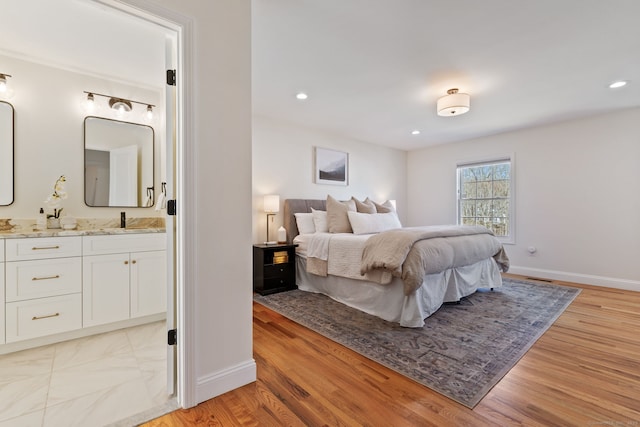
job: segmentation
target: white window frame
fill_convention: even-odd
[[[515,204],[516,197],[515,176],[515,154],[512,153],[508,155],[496,156],[487,158],[462,161],[456,162],[456,223],[460,224],[461,207],[460,190],[460,175],[459,170],[460,168],[494,164],[508,162],[510,163],[510,173],[509,223],[508,236],[496,236],[503,244],[516,244],[516,231]]]

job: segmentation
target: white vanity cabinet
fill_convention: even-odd
[[[65,237],[7,239],[5,243],[4,266],[5,329],[6,333],[5,342],[9,343],[53,334],[82,328],[82,302],[81,295],[82,287],[81,236]]]
[[[145,234],[90,236],[83,236],[83,326],[87,327],[120,321],[133,318],[166,312],[166,234],[149,233]]]
[[[5,307],[4,292],[0,292],[0,344],[5,344]],[[5,248],[5,243],[4,239],[0,239],[0,290],[4,290],[5,280],[5,254],[4,256]]]

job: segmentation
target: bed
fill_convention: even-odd
[[[397,260],[371,258],[376,251],[388,244],[387,235],[400,236],[404,240],[390,244],[407,245],[406,236],[410,236],[407,240],[420,236],[412,247],[425,242],[423,234],[427,231],[431,234],[433,227],[409,227],[368,234],[366,228],[356,228],[355,218],[366,218],[368,223],[386,218],[384,214],[373,216],[355,216],[360,214],[349,214],[354,228],[349,232],[345,230],[320,230],[312,232],[305,226],[301,234],[295,214],[323,213],[327,211],[327,203],[335,203],[330,196],[327,200],[315,199],[288,199],[284,201],[283,215],[283,225],[287,231],[287,243],[296,243],[296,284],[300,290],[324,294],[341,303],[405,327],[423,327],[425,319],[438,310],[443,303],[458,301],[482,288],[492,289],[502,286],[501,271],[508,270],[508,259],[501,245],[492,234],[476,230],[484,241],[494,240],[491,244],[494,249],[485,249],[496,253],[488,255],[475,251],[474,242],[481,237],[445,237],[438,234],[431,241],[445,242],[447,250],[453,259],[463,257],[467,262],[456,261],[453,267],[447,267],[447,263],[431,262],[425,263],[414,257],[425,257],[435,250],[429,247],[417,255],[411,250],[417,265],[428,264],[434,266],[423,270],[416,268],[410,278],[394,264]],[[465,246],[452,250],[448,242],[455,241]],[[390,256],[394,259],[400,251],[396,248]],[[464,258],[470,253],[476,253],[470,259]],[[441,233],[442,228],[437,228],[437,233]],[[457,234],[460,227],[455,227]]]

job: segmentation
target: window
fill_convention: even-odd
[[[512,168],[511,158],[504,158],[491,161],[476,163],[459,164],[457,168],[458,196],[458,224],[469,225],[482,225],[493,231],[496,236],[506,242],[514,243],[514,234]]]

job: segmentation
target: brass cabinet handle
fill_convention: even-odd
[[[56,317],[60,315],[60,313],[56,312],[57,313],[43,316],[36,316],[32,317],[32,320],[38,320],[47,318]]]
[[[56,279],[60,278],[60,275],[54,275],[56,276],[38,277],[34,277],[33,276],[32,281],[45,280],[52,279]]]
[[[58,245],[54,245],[56,246],[39,247],[33,247],[32,250],[47,250],[54,249],[58,249],[61,247]]]

